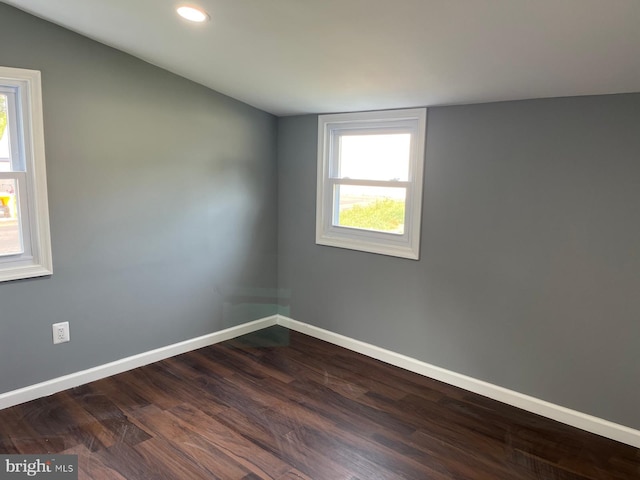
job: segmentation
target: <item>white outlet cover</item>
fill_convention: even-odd
[[[56,344],[68,342],[70,341],[69,322],[59,322],[61,323],[52,324],[53,343]]]

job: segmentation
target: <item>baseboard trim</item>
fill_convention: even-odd
[[[277,324],[290,329],[334,344],[415,373],[428,377],[501,402],[557,421],[640,449],[640,431],[533,397],[439,367],[357,340],[292,319],[281,315],[277,315]]]
[[[112,362],[29,386],[0,394],[0,410],[6,408],[50,395],[97,380],[111,376],[171,357],[224,341],[278,324],[277,323],[277,316],[274,315],[212,333],[128,357]]]
[[[464,375],[364,342],[280,315],[274,315],[199,337],[163,347],[19,389],[0,394],[0,410],[111,376],[158,361],[234,338],[275,325],[279,325],[351,350],[404,369],[463,389],[607,438],[640,448],[640,431],[533,397]]]

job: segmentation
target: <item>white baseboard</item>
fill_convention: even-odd
[[[279,315],[277,315],[277,324],[382,361],[404,369],[484,396],[557,421],[598,435],[640,448],[640,431],[596,417],[573,410],[480,380],[460,374],[351,338]]]
[[[640,448],[640,431],[567,408],[423,362],[373,345],[279,315],[274,315],[199,337],[132,356],[99,366],[8,392],[0,394],[0,410],[133,369],[174,356],[214,344],[275,325],[279,325],[351,350],[404,369],[484,396],[601,436]]]
[[[211,345],[275,325],[277,321],[277,316],[270,316],[216,332],[125,358],[102,365],[15,390],[0,394],[0,410],[39,398],[51,395],[58,392],[104,378],[187,352]]]

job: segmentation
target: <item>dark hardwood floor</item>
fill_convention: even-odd
[[[25,404],[0,411],[0,453],[66,453],[79,455],[79,478],[119,480],[156,479],[294,479],[335,480],[414,479],[569,480],[640,479],[640,450],[599,437],[385,364],[307,336],[276,327],[212,346]]]

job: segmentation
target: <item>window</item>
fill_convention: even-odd
[[[426,121],[426,108],[404,110],[323,115],[319,116],[317,207],[316,218],[316,244],[332,246],[413,259],[419,259],[419,250]]]
[[[4,281],[52,274],[52,266],[47,197],[40,71],[0,67],[0,281]]]

